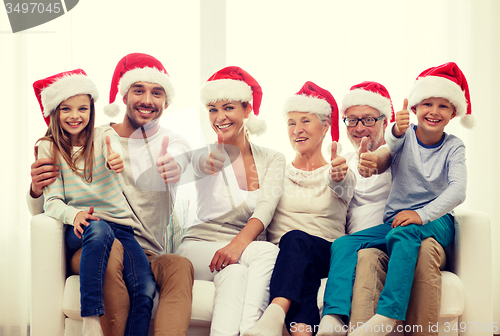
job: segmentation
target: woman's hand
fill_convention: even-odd
[[[77,237],[81,239],[84,230],[83,226],[87,226],[90,224],[86,221],[89,220],[93,220],[97,221],[101,219],[97,218],[99,217],[93,216],[94,209],[92,205],[88,211],[80,211],[75,217],[73,225],[74,227],[74,232]]]
[[[223,140],[224,142],[223,136],[221,132],[218,132],[218,143],[215,151],[212,151],[209,155],[205,154],[200,157],[200,166],[204,174],[209,175],[215,174],[219,172],[223,169],[225,160],[225,156],[223,150]]]
[[[110,139],[109,136],[106,136],[106,142],[108,154],[107,161],[110,168],[116,173],[120,173],[124,171],[124,167],[123,160],[120,155],[119,153],[115,153],[112,148],[110,143]]]
[[[332,181],[336,182],[340,182],[344,179],[347,174],[348,170],[348,166],[346,162],[346,159],[341,156],[337,156],[337,142],[333,142],[331,149],[331,158],[330,177]]]
[[[399,212],[395,217],[392,223],[392,228],[394,228],[401,225],[402,226],[406,226],[410,224],[413,224],[422,225],[422,221],[419,215],[415,211],[409,210],[406,210]]]
[[[220,271],[229,265],[236,263],[239,259],[245,248],[245,247],[238,243],[233,240],[229,244],[222,248],[216,251],[212,260],[209,266],[211,272]]]

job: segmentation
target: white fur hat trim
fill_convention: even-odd
[[[81,94],[89,94],[96,101],[98,98],[98,93],[97,88],[93,82],[86,75],[71,75],[69,76],[65,76],[59,79],[41,91],[41,98],[44,109],[44,117],[48,117],[57,107],[60,103],[69,98]]]
[[[408,98],[408,107],[414,107],[424,100],[433,97],[438,97],[447,99],[455,107],[457,116],[465,116],[467,109],[467,103],[464,92],[461,89],[459,85],[448,79],[437,76],[428,76],[417,79],[411,88]]]
[[[326,100],[305,95],[294,95],[285,101],[284,109],[284,113],[293,112],[304,112],[315,113],[330,116],[332,112],[332,108],[330,104]]]
[[[355,89],[348,92],[344,97],[342,102],[342,106],[340,112],[341,115],[344,115],[346,110],[352,106],[365,105],[369,106],[377,110],[382,114],[385,115],[388,120],[391,120],[392,116],[392,104],[390,100],[386,98],[381,95],[374,92],[362,89]]]
[[[253,92],[251,87],[243,81],[230,79],[220,79],[218,80],[208,81],[202,84],[200,98],[203,105],[213,102],[224,100],[232,101],[249,102],[253,99]]]
[[[162,86],[165,91],[167,100],[167,105],[170,105],[172,103],[175,92],[172,82],[169,76],[156,68],[148,67],[142,68],[135,68],[124,73],[120,80],[119,87],[119,91],[122,96],[126,95],[131,85],[137,82],[141,81],[150,83],[154,83]]]

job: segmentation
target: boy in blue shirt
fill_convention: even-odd
[[[419,247],[423,239],[433,237],[444,247],[450,245],[454,237],[454,222],[451,211],[465,200],[466,184],[465,147],[460,139],[444,132],[445,126],[456,116],[461,116],[463,126],[473,128],[468,85],[464,75],[454,62],[425,70],[418,76],[410,91],[409,99],[405,101],[403,110],[397,113],[395,123],[386,134],[386,140],[391,154],[392,188],[386,206],[383,224],[338,239],[332,244],[330,270],[324,298],[324,314],[318,335],[345,335],[347,330],[344,324],[349,318],[358,249],[374,247],[386,250],[390,257],[385,285],[378,302],[377,313],[365,324],[349,334],[353,336],[368,335],[386,335],[393,331],[397,321],[405,319]],[[417,118],[418,125],[411,124],[408,103]]]

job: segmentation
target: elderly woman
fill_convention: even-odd
[[[257,81],[241,68],[228,66],[214,74],[202,87],[202,102],[207,108],[211,125],[218,136],[217,144],[211,147],[210,151],[197,151],[193,156],[198,202],[197,214],[199,221],[187,229],[177,253],[191,260],[194,267],[194,279],[213,281],[216,287],[211,328],[211,335],[238,335],[253,326],[269,303],[269,283],[278,251],[275,245],[265,240],[265,230],[272,218],[282,192],[285,161],[283,154],[250,143],[249,133],[256,133],[263,128],[258,125],[259,120],[251,114],[253,100],[253,113],[258,116],[262,92]]]
[[[283,194],[267,232],[269,241],[279,244],[280,250],[273,273],[270,286],[271,303],[255,326],[243,335],[247,336],[266,335],[281,335],[284,320],[291,335],[312,335],[315,327],[321,321],[317,303],[317,293],[320,286],[320,279],[328,276],[330,257],[330,248],[333,240],[345,234],[346,214],[355,184],[355,175],[348,169],[345,159],[337,155],[338,125],[338,108],[333,96],[327,91],[311,82],[306,82],[299,92],[289,99],[284,106],[287,114],[288,134],[292,146],[296,152],[295,158],[286,168]],[[331,162],[326,161],[321,151],[324,136],[327,134],[330,124],[333,143]]]

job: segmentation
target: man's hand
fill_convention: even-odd
[[[204,174],[208,175],[215,174],[221,171],[224,167],[225,157],[223,148],[224,140],[222,132],[217,133],[218,139],[218,143],[215,151],[213,151],[208,155],[202,155],[200,158],[200,166]]]
[[[181,177],[181,171],[179,166],[173,157],[173,156],[168,153],[169,137],[165,136],[163,139],[160,153],[156,163],[158,172],[163,179],[165,183],[175,183],[179,181]]]
[[[340,182],[344,179],[347,174],[348,170],[348,166],[346,162],[346,159],[341,156],[337,156],[337,142],[333,142],[331,149],[331,158],[330,177],[332,181],[336,182]]]
[[[402,110],[396,113],[396,118],[395,116],[396,123],[394,126],[392,131],[394,136],[398,137],[398,138],[402,136],[406,131],[409,127],[410,121],[410,114],[408,110],[407,109],[408,105],[408,101],[405,97],[404,101],[404,105]]]
[[[31,166],[31,187],[30,193],[31,197],[36,198],[40,197],[43,193],[43,188],[49,185],[55,181],[59,173],[59,167],[56,165],[54,160],[50,158],[46,158],[38,159],[38,145],[35,148],[35,162]]]
[[[81,239],[83,234],[84,230],[83,226],[87,226],[90,224],[86,221],[89,220],[93,220],[97,221],[101,220],[97,217],[93,215],[94,210],[93,206],[91,206],[88,211],[79,211],[74,220],[73,227],[74,225],[74,232],[77,237]]]
[[[209,266],[211,272],[220,271],[229,265],[236,263],[239,259],[245,248],[236,243],[232,241],[224,247],[216,251],[212,260]]]
[[[369,141],[368,137],[363,137],[360,145],[358,153],[359,157],[358,164],[358,171],[360,175],[366,178],[371,177],[377,171],[378,161],[378,157],[373,153],[367,149],[367,146]]]
[[[106,142],[108,154],[107,161],[110,168],[116,173],[120,173],[124,171],[124,167],[123,160],[119,154],[114,152],[111,146],[110,140],[109,136],[106,136]]]
[[[417,212],[410,210],[406,210],[399,212],[395,217],[392,223],[392,228],[394,228],[401,225],[402,226],[406,226],[410,224],[413,224],[422,225],[422,221],[420,217]]]

